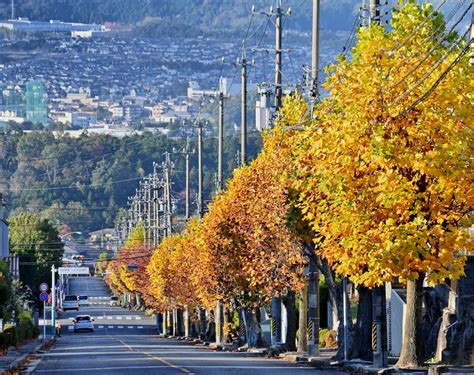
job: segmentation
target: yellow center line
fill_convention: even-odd
[[[129,351],[134,351],[138,353],[140,353],[150,358],[160,362],[172,368],[184,372],[182,373],[190,374],[194,374],[193,372],[184,367],[171,363],[164,359],[145,352],[133,349],[133,347],[126,343],[122,340],[118,339],[118,341],[122,343]]]

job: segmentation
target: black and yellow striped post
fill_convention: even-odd
[[[319,307],[319,272],[313,255],[309,260],[307,280],[308,286],[307,291],[308,289],[308,356],[313,357],[319,355],[319,326],[320,322]]]
[[[273,347],[277,347],[281,346],[282,335],[281,316],[281,297],[272,297],[271,310],[271,344]]]
[[[373,292],[372,315],[373,316],[372,333],[373,366],[379,368],[387,367],[388,363],[387,340],[386,306],[385,285],[380,287],[374,288]]]

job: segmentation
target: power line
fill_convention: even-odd
[[[433,93],[433,92],[447,75],[459,62],[464,55],[466,54],[470,47],[469,42],[458,55],[456,58],[440,76],[434,83],[422,96],[417,99],[406,109],[394,118],[397,119],[405,116],[419,104],[424,101],[427,97]],[[470,43],[473,43],[471,38]]]
[[[439,65],[447,59],[451,51],[461,43],[467,35],[469,31],[469,27],[462,36],[454,43],[450,47],[445,53],[431,68],[431,69],[426,72],[413,86],[397,97],[391,104],[395,104],[405,97],[414,90],[418,87],[433,73],[435,69],[439,67]]]
[[[471,5],[467,8],[459,19],[454,23],[449,31],[432,46],[419,62],[404,75],[404,76],[390,87],[395,87],[404,81],[420,67],[433,53],[441,44],[444,41],[449,37],[455,28],[464,18],[472,7],[472,2]],[[464,36],[468,35],[465,32]],[[469,32],[469,27],[468,30]]]
[[[438,12],[441,8],[447,1],[448,0],[443,0],[439,6],[435,9],[433,9],[431,13],[420,23],[417,26],[413,32],[408,35],[405,39],[391,50],[392,53],[398,50],[402,47],[426,24],[436,12]]]

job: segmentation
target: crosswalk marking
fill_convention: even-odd
[[[126,320],[131,320],[133,318],[128,316],[127,315]]]
[[[130,325],[126,326],[118,325],[106,325],[108,326],[103,325],[99,325],[94,328],[99,329],[126,329],[144,329],[144,326],[134,326]],[[69,331],[73,331],[74,330],[74,326],[72,325],[68,325],[67,327]],[[152,326],[148,327],[151,328],[155,328]]]

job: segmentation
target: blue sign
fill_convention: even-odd
[[[48,293],[44,292],[40,293],[40,300],[44,302],[45,301],[48,299]]]

